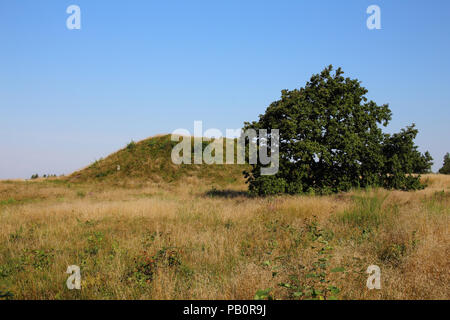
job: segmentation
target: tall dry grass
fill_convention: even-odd
[[[450,299],[449,248],[450,176],[428,175],[423,177],[429,184],[427,189],[415,192],[388,191],[379,189],[356,190],[348,193],[329,196],[284,196],[261,199],[246,197],[244,183],[212,190],[193,177],[183,184],[160,185],[128,182],[124,187],[111,187],[101,184],[75,184],[62,181],[0,182],[0,295],[17,299],[253,299],[260,289],[276,299],[336,298],[341,299]],[[382,290],[367,290],[365,269],[372,263],[381,267]],[[65,283],[68,276],[65,272],[69,265],[81,266],[82,290],[67,290]]]

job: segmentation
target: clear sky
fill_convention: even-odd
[[[180,1],[20,0],[0,0],[0,178],[28,178],[34,173],[67,174],[117,150],[133,139],[137,141],[159,133],[169,133],[178,128],[185,128],[193,132],[193,120],[202,120],[204,128],[233,129],[241,127],[244,121],[253,121],[273,101],[279,99],[281,90],[299,88],[314,74],[330,64],[342,67],[347,76],[358,78],[369,91],[368,97],[380,104],[389,102],[394,118],[387,130],[393,132],[414,122],[420,131],[416,141],[422,151],[429,150],[435,160],[434,170],[441,167],[444,154],[450,151],[450,1],[378,0],[254,1],[236,0]],[[81,30],[70,30],[66,28],[67,7],[73,3],[81,8]],[[381,8],[381,30],[370,30],[366,27],[367,7],[373,3]]]

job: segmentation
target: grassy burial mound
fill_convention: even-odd
[[[212,183],[221,185],[232,184],[236,182],[242,183],[244,180],[242,172],[247,167],[244,165],[227,165],[186,164],[176,165],[171,160],[172,149],[179,142],[171,140],[171,135],[162,135],[153,137],[137,142],[131,142],[124,148],[110,155],[104,159],[98,160],[89,166],[72,174],[68,179],[73,182],[89,182],[102,181],[109,182],[129,180],[144,180],[158,183],[161,182],[180,182],[190,178],[200,180],[204,183]],[[191,138],[192,156],[194,152],[194,145],[193,138]],[[202,143],[203,151],[209,143],[205,141]]]

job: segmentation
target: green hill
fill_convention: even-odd
[[[74,173],[67,178],[71,181],[76,182],[106,181],[108,182],[128,180],[144,180],[154,182],[176,182],[188,177],[195,177],[207,183],[228,184],[237,182],[241,183],[244,181],[242,171],[247,167],[244,165],[213,165],[201,164],[203,165],[185,164],[177,165],[172,163],[171,158],[172,148],[179,142],[173,142],[170,135],[162,135],[149,138],[136,143],[132,142],[122,149],[110,155],[104,159],[100,159],[89,166],[81,170]],[[193,155],[193,138],[191,138],[191,150]],[[203,149],[210,143],[203,142]]]

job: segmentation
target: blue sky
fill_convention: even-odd
[[[386,131],[393,132],[414,122],[420,131],[416,141],[422,151],[429,150],[435,159],[434,171],[441,167],[444,154],[450,151],[450,1],[375,0],[315,1],[233,1],[103,1],[71,0],[23,1],[1,0],[0,8],[0,178],[28,178],[34,173],[68,174],[122,147],[132,139],[136,141],[160,133],[169,133],[178,128],[185,128],[193,132],[193,120],[202,120],[205,128],[231,129],[241,127],[244,121],[256,120],[269,104],[280,97],[280,90],[299,88],[314,74],[330,64],[342,67],[348,77],[358,78],[369,91],[368,97],[380,104],[389,103],[394,117]],[[81,8],[81,30],[67,30],[66,25],[66,8],[73,3]],[[366,8],[374,3],[381,8],[381,30],[368,30],[366,26]]]

